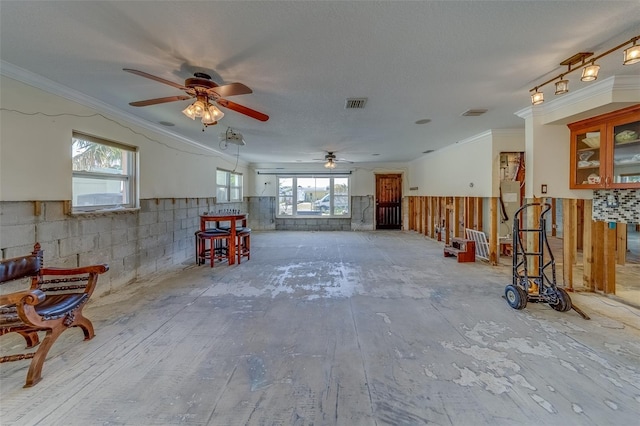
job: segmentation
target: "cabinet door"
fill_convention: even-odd
[[[610,163],[611,170],[608,174],[610,181],[604,182],[610,187],[621,188],[640,187],[640,119],[638,112],[635,116],[627,117],[621,117],[610,124],[609,129],[611,141],[610,156],[612,160]]]
[[[600,125],[575,130],[571,132],[572,138],[572,148],[571,169],[572,173],[570,185],[571,188],[602,188],[605,186],[606,142],[606,126]]]

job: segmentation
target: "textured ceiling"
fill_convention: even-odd
[[[192,2],[188,1],[46,2],[1,0],[0,5],[0,58],[4,64],[22,68],[194,141],[218,149],[218,134],[230,127],[242,133],[247,144],[239,150],[240,159],[249,162],[311,162],[330,150],[353,162],[406,161],[420,157],[425,150],[438,149],[488,130],[523,127],[524,122],[513,113],[530,105],[528,89],[564,70],[557,64],[580,50],[600,53],[640,33],[640,1],[467,1],[376,2],[366,1],[266,1]],[[268,114],[271,120],[263,123],[229,110],[219,124],[203,132],[201,124],[180,114],[189,100],[139,108],[129,106],[128,102],[183,94],[180,90],[125,72],[121,68],[134,68],[181,84],[196,71],[208,72],[218,83],[241,82],[253,89],[253,94],[230,97],[233,101]],[[640,74],[638,66],[621,66],[621,53],[615,53],[602,60],[601,79],[613,74]],[[345,110],[346,97],[368,97],[365,110]],[[488,109],[481,117],[461,117],[470,107]],[[572,91],[584,86],[577,71],[569,76]],[[546,99],[553,99],[552,84],[545,88]],[[163,120],[176,125],[169,128],[157,124]],[[414,124],[420,119],[430,119],[429,124]]]

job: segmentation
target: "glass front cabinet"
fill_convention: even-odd
[[[570,189],[630,188],[640,188],[640,104],[620,110],[567,125],[571,132],[571,168]]]

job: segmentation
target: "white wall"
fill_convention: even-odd
[[[195,197],[215,197],[215,171],[217,167],[232,170],[236,164],[234,160],[215,151],[178,141],[166,135],[160,134],[103,113],[4,76],[0,76],[0,105],[3,109],[0,113],[0,201],[53,200],[71,200],[71,135],[74,130],[138,147],[140,162],[140,198]],[[241,165],[236,170],[242,173],[247,173],[246,165]],[[91,116],[99,113],[107,117]]]
[[[491,130],[453,145],[426,155],[419,159],[412,161],[409,165],[410,187],[418,187],[418,190],[411,191],[410,195],[423,196],[456,196],[489,197],[499,196],[499,158],[500,152],[519,152],[524,150],[524,131],[516,130]]]

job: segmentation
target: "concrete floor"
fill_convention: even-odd
[[[378,425],[581,425],[636,424],[640,414],[640,311],[594,294],[572,294],[572,300],[592,317],[588,322],[573,311],[560,313],[543,304],[529,304],[524,311],[512,310],[501,296],[511,277],[510,267],[492,267],[484,263],[457,263],[455,258],[443,258],[442,245],[411,232],[387,231],[379,232],[253,232],[251,260],[235,266],[197,266],[185,262],[183,270],[135,283],[120,291],[93,300],[84,312],[94,322],[97,337],[84,343],[79,329],[66,332],[52,349],[43,370],[43,381],[33,388],[23,389],[28,361],[0,364],[0,425]],[[2,336],[2,352],[23,346],[23,341],[13,336]]]

